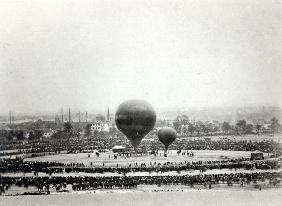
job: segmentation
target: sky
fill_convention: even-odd
[[[116,108],[122,101],[130,99],[145,99],[156,108],[170,107],[237,106],[261,106],[266,105],[282,106],[282,0],[229,0],[201,0],[149,0],[62,1],[48,0],[5,0],[0,2],[0,113],[6,113],[10,110],[28,113],[58,111],[61,107],[83,110],[102,109],[107,107]]]

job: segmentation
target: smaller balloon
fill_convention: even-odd
[[[165,148],[165,152],[164,156],[167,156],[167,150],[169,146],[172,142],[174,142],[177,137],[177,135],[176,131],[172,128],[168,127],[165,127],[158,130],[158,139],[164,144]]]

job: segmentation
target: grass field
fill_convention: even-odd
[[[70,163],[75,162],[82,163],[82,162],[86,165],[90,165],[91,161],[95,165],[103,165],[103,162],[107,166],[115,166],[119,163],[119,166],[126,166],[133,163],[141,163],[158,162],[162,163],[167,162],[173,162],[196,161],[203,160],[201,161],[216,160],[222,160],[232,158],[249,158],[251,152],[241,151],[235,151],[213,150],[193,150],[194,155],[193,157],[185,155],[178,155],[176,150],[169,150],[168,153],[168,157],[163,157],[163,151],[159,151],[159,155],[155,156],[151,155],[145,156],[135,156],[129,157],[119,156],[115,160],[113,154],[111,151],[103,153],[102,152],[98,158],[95,153],[91,153],[89,158],[87,153],[68,154],[64,154],[48,155],[39,157],[31,158],[26,158],[25,161],[52,161],[66,163]]]

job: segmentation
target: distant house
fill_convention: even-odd
[[[257,151],[252,152],[251,154],[251,158],[249,159],[254,160],[263,160],[264,159],[263,152],[257,150]]]
[[[48,139],[52,137],[51,136],[56,132],[54,130],[50,129],[46,130],[43,132],[42,138],[44,139]]]
[[[125,147],[123,146],[117,145],[112,148],[113,153],[121,152],[125,152]]]
[[[95,123],[91,124],[91,125],[90,129],[92,133],[95,131],[101,132],[103,129],[103,123],[100,121],[96,121]]]
[[[105,123],[100,121],[95,121],[97,122],[92,123],[90,128],[92,135],[94,131],[98,131],[99,132],[103,131],[108,132],[110,131],[111,125],[110,123],[106,122]]]
[[[265,123],[263,126],[263,131],[267,133],[272,132],[272,125],[269,123]]]
[[[165,126],[172,127],[173,127],[173,124],[174,120],[165,120]]]
[[[105,122],[107,123],[103,124],[103,131],[108,132],[110,131],[111,126],[110,122]]]
[[[179,122],[180,122],[185,125],[189,123],[190,123],[190,121],[187,115],[179,115],[176,117],[176,121]]]

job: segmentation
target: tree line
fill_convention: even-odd
[[[273,133],[278,133],[281,126],[277,118],[273,117],[267,125],[267,129],[263,124],[256,123],[258,124],[253,124],[249,123],[248,124],[246,120],[239,120],[234,124],[233,125],[228,122],[224,121],[223,123],[219,123],[215,124],[214,123],[198,121],[194,123],[189,122],[185,121],[174,121],[173,124],[174,129],[180,134],[189,135],[193,136],[194,135],[199,135],[204,134],[208,135],[215,134],[228,134],[237,135],[252,134]]]

